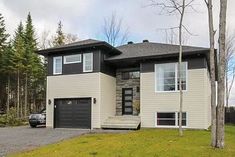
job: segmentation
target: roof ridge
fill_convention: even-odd
[[[156,44],[170,46],[179,46],[179,44],[171,44],[167,43],[155,42],[140,42],[138,43],[126,44],[115,47],[118,48],[125,46],[129,46],[140,45],[146,44],[144,45],[151,44]],[[203,48],[207,49],[208,47],[195,46],[189,45],[182,45],[183,47],[198,48]]]

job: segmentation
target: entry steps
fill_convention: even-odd
[[[101,126],[101,128],[106,129],[138,129],[140,125],[140,117],[138,116],[133,116],[126,115],[122,116],[113,116],[109,117],[105,120]]]

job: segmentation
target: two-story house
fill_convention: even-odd
[[[179,47],[175,45],[156,43],[145,40],[141,43],[137,43],[129,42],[125,45],[114,47],[103,41],[89,39],[70,44],[38,51],[38,53],[46,57],[48,61],[47,92],[46,114],[47,112],[46,123],[47,127],[60,128],[86,128],[90,129],[97,128],[129,128],[146,127],[150,128],[167,127],[178,127],[179,103],[179,84],[177,66]],[[185,128],[207,129],[210,125],[210,84],[208,64],[209,49],[205,48],[188,46],[183,46],[182,80],[183,96],[183,118],[182,123]]]

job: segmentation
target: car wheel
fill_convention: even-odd
[[[30,123],[31,128],[36,128],[37,125],[31,125]]]

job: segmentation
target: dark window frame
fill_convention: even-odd
[[[122,80],[136,79],[139,79],[140,77],[140,71],[136,70],[137,71],[125,71],[121,72],[121,76]],[[134,75],[132,74],[136,72],[138,72],[138,77],[133,77]]]

